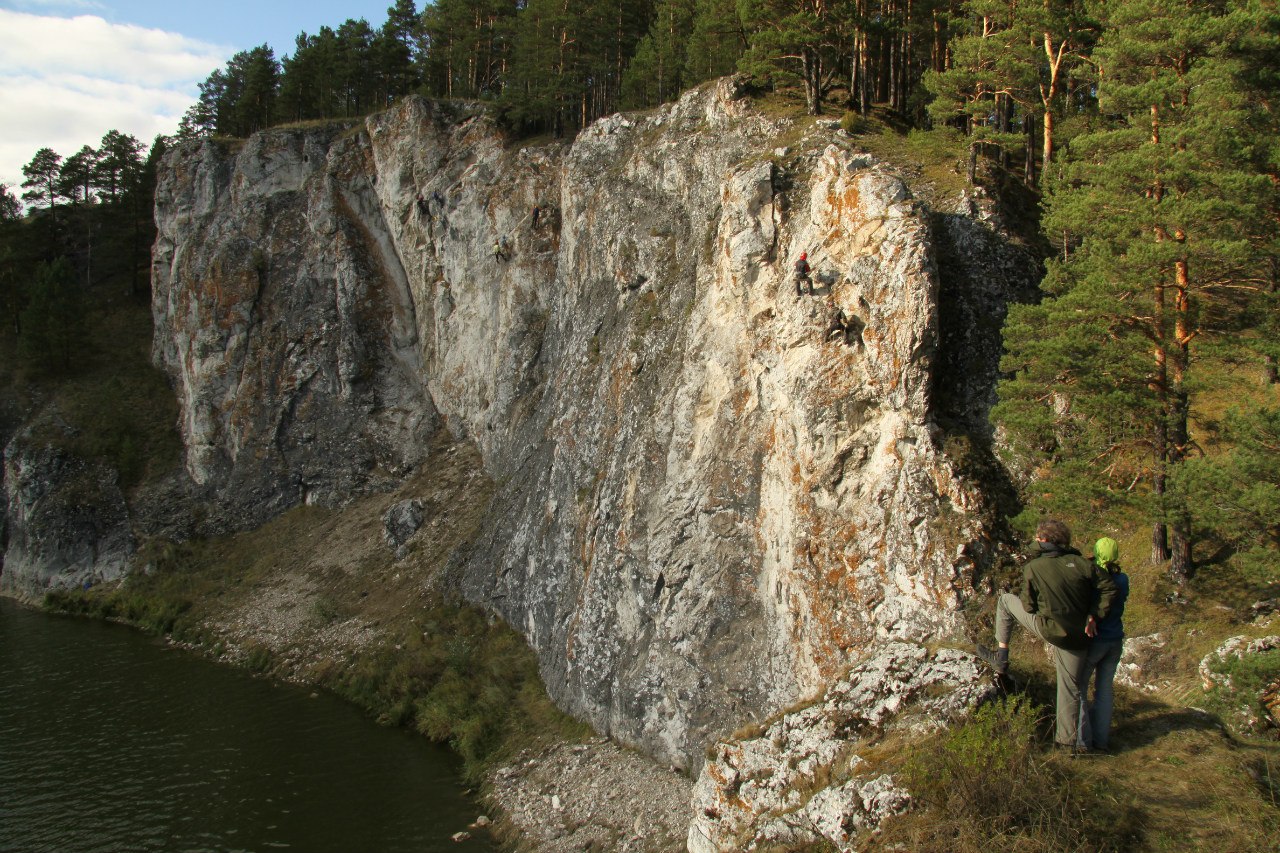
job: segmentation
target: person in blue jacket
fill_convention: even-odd
[[[1114,695],[1113,681],[1122,654],[1124,637],[1123,613],[1129,590],[1129,579],[1118,563],[1119,545],[1113,538],[1105,537],[1096,541],[1093,561],[1110,576],[1116,587],[1116,593],[1106,614],[1097,624],[1095,636],[1091,640],[1082,677],[1082,697],[1093,694],[1087,712],[1089,739],[1087,744],[1090,748],[1101,751],[1108,751]]]

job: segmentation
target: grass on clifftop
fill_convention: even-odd
[[[1113,754],[1077,756],[1044,748],[1052,722],[1052,707],[1015,695],[981,708],[970,722],[909,747],[902,775],[917,799],[914,810],[887,823],[882,834],[861,851],[900,849],[921,853],[1060,853],[1064,851],[1107,853],[1158,853],[1162,851],[1274,851],[1280,834],[1280,756],[1275,748],[1242,742],[1229,735],[1206,714],[1152,700],[1125,703],[1119,710]]]
[[[879,850],[898,842],[913,851],[1048,853],[1061,850],[1136,853],[1175,851],[1280,851],[1280,730],[1264,722],[1261,689],[1280,679],[1280,651],[1212,665],[1232,677],[1232,686],[1206,689],[1199,673],[1200,662],[1231,636],[1258,637],[1277,634],[1276,616],[1256,618],[1251,605],[1275,590],[1254,582],[1227,563],[1208,565],[1185,586],[1169,583],[1165,566],[1151,566],[1146,559],[1150,533],[1145,528],[1109,532],[1120,541],[1122,562],[1132,582],[1124,620],[1128,638],[1149,638],[1159,646],[1150,654],[1128,653],[1121,664],[1140,664],[1142,690],[1117,684],[1110,753],[1072,757],[1051,747],[1056,675],[1042,645],[1018,630],[1011,645],[1011,668],[1020,692],[978,713],[970,723],[910,747],[905,773],[917,798],[916,809],[888,826]],[[991,601],[975,605],[975,624],[984,643],[991,635]],[[1076,544],[1087,550],[1093,539],[1082,529]],[[1000,580],[1012,587],[1020,574],[1013,568]]]

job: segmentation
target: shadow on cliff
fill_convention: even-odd
[[[996,575],[1017,539],[1007,520],[1021,511],[1020,495],[1009,472],[996,455],[994,426],[989,419],[1001,377],[1002,327],[1010,305],[1038,301],[1043,270],[1043,247],[1029,244],[1019,235],[1031,225],[1009,224],[989,210],[991,203],[965,195],[954,212],[933,211],[930,215],[939,281],[939,348],[931,393],[935,418],[943,434],[942,449],[962,477],[978,486],[988,498],[987,509],[994,547],[987,573]],[[1014,217],[1022,217],[1026,203],[1013,205]]]

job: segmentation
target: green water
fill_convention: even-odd
[[[272,683],[173,649],[121,626],[45,615],[0,598],[0,851],[76,853],[94,851],[301,851],[305,852],[490,851],[496,847],[484,836],[456,844],[450,839],[478,816],[477,804],[463,794],[456,761],[449,752],[402,731],[380,727],[340,700],[297,687]]]

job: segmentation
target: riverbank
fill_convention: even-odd
[[[451,558],[472,541],[493,492],[472,447],[440,439],[432,446],[430,460],[396,492],[362,497],[339,510],[300,506],[257,530],[218,540],[144,543],[135,571],[121,583],[52,594],[45,604],[54,610],[128,622],[194,652],[280,680],[322,686],[363,707],[381,723],[409,727],[458,751],[467,779],[483,796],[506,845],[528,851],[597,849],[663,852],[683,849],[691,780],[597,737],[589,728],[560,713],[547,698],[534,657],[521,637],[506,625],[452,597],[445,575]],[[417,524],[410,531],[397,524],[404,506],[413,506]]]
[[[518,849],[540,853],[665,853],[685,850],[692,781],[674,768],[663,769],[648,759],[603,737],[574,744],[562,742],[524,751],[491,773],[486,788],[487,798],[503,815],[496,830],[499,837],[516,843]]]

